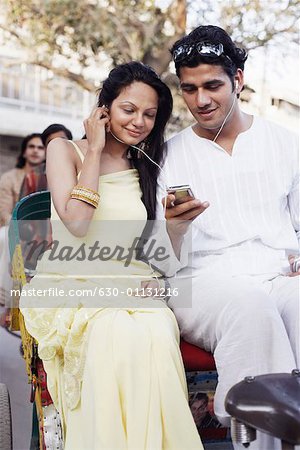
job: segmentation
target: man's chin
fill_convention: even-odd
[[[218,122],[218,124],[205,122],[197,120],[196,129],[196,133],[198,129],[199,133],[201,131],[207,131],[213,133],[217,133],[219,130],[221,126]]]

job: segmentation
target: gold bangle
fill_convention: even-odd
[[[71,193],[71,198],[74,199],[82,201],[94,207],[95,208],[97,208],[99,204],[100,197],[99,193],[91,189],[76,185],[73,189]]]
[[[97,192],[88,190],[89,189],[83,188],[78,188],[75,186],[72,191],[71,193],[71,197],[73,195],[79,195],[93,200],[94,201],[99,202],[100,198],[100,196]]]
[[[97,208],[99,204],[98,202],[94,202],[94,201],[83,196],[73,194],[72,196],[71,194],[71,198],[74,199],[85,202],[86,203],[94,207],[95,208]]]
[[[79,189],[82,190],[95,194],[100,197],[98,192],[94,190],[93,190],[90,188],[85,187],[81,185],[77,185],[73,188],[75,189]]]

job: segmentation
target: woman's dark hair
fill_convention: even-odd
[[[106,105],[109,108],[114,100],[118,97],[122,90],[134,82],[141,82],[147,84],[155,90],[158,96],[158,108],[154,126],[146,141],[146,147],[144,150],[151,158],[155,162],[160,165],[163,155],[164,131],[172,111],[173,102],[170,90],[161,80],[152,68],[140,62],[133,61],[128,63],[122,64],[111,70],[108,77],[104,82],[98,98],[98,106],[102,106]],[[149,220],[155,219],[156,199],[156,192],[157,180],[159,168],[143,155],[140,159],[137,156],[137,151],[131,148],[133,166],[138,170],[139,174],[140,185],[142,192],[142,200],[147,210],[147,215]]]
[[[19,155],[17,159],[16,168],[22,168],[25,166],[26,162],[26,160],[23,155],[24,155],[25,152],[29,141],[34,138],[40,138],[41,140],[41,134],[39,133],[34,133],[25,137],[22,142],[21,146],[21,150]]]
[[[73,137],[71,131],[61,124],[51,124],[42,132],[41,137],[42,141],[45,147],[48,138],[50,135],[61,131],[64,132],[68,140],[72,140]]]
[[[192,52],[191,56],[183,59],[175,63],[176,72],[179,77],[180,73],[180,68],[184,66],[189,67],[196,67],[201,64],[221,65],[234,86],[234,77],[238,68],[244,71],[244,64],[248,56],[246,50],[243,49],[236,46],[226,31],[219,27],[212,25],[206,25],[204,26],[199,26],[186,36],[176,42],[170,50],[172,54],[180,46],[185,45],[190,46],[202,42],[214,44],[223,44],[224,54],[214,57],[201,55],[196,51]]]

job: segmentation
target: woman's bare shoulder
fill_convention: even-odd
[[[85,156],[87,149],[86,140],[83,139],[79,140],[70,141],[64,138],[58,137],[51,140],[47,147],[47,159],[50,155],[51,158],[57,158],[60,160],[70,160],[77,163],[81,159],[76,148],[77,147],[82,155]]]

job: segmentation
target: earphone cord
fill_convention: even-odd
[[[161,172],[165,175],[165,171],[154,161],[141,149],[136,146],[132,145],[130,146],[140,151],[154,164],[159,168]],[[161,286],[160,281],[157,275],[155,270],[152,266],[151,262],[149,261],[148,260],[148,264],[156,281],[157,282],[159,287]],[[118,137],[113,134],[111,130],[110,131],[110,132],[114,138],[118,141],[123,144],[125,144],[125,142],[121,141]],[[165,195],[164,202],[164,216],[165,218],[166,208],[166,197]],[[234,102],[231,108],[231,109],[226,117],[224,121],[224,124],[231,111],[234,104]],[[190,275],[184,275],[186,276],[181,276],[181,278],[190,278]],[[170,297],[166,294],[162,297],[162,301],[163,300],[168,297]],[[165,187],[165,191],[167,195],[167,187]]]
[[[161,172],[165,175],[165,173],[163,169],[154,161],[151,158],[147,153],[140,148],[134,145],[129,145],[132,147],[137,150],[141,152],[154,164],[159,168]],[[118,141],[123,144],[126,144],[116,136],[114,134],[110,129],[110,134]],[[167,200],[165,195],[164,200],[164,215],[165,217],[166,209],[166,204]],[[167,195],[167,188],[165,185],[165,191]]]
[[[236,99],[236,97],[235,95],[231,106],[229,111],[224,119],[222,124],[214,139],[213,138],[213,142],[217,142],[216,141],[223,129],[228,118],[232,112]]]
[[[132,145],[129,145],[132,147],[141,152],[154,164],[159,168],[163,175],[164,174],[165,176],[165,173],[163,169],[154,161],[153,161],[149,155],[140,148],[136,146]],[[156,273],[152,266],[152,265],[149,260],[148,263],[148,264],[157,283],[158,283],[158,287],[160,287],[160,282]],[[118,137],[114,135],[110,129],[110,132],[114,138],[118,141],[123,144],[125,144],[125,142],[121,141]],[[165,195],[164,200],[164,215],[165,217],[166,209],[166,205],[167,199]],[[164,295],[162,299],[166,298],[167,296],[168,295]],[[167,195],[167,187],[165,187],[165,191]]]

